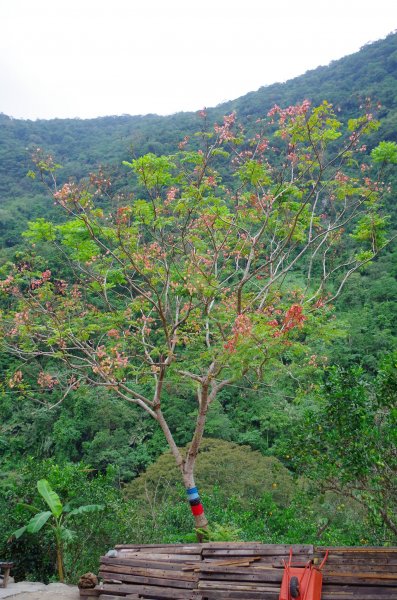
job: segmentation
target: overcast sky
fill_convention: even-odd
[[[382,38],[397,28],[397,0],[391,0],[237,0],[0,0],[0,112],[15,117],[30,118],[77,117],[86,118],[106,115],[159,113],[168,114],[183,110],[196,110],[238,97],[263,85],[286,80],[358,50],[366,43]]]

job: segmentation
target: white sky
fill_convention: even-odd
[[[183,110],[196,110],[238,97],[263,85],[286,80],[355,51],[368,42],[380,39],[397,28],[397,0],[224,0],[0,0],[0,112],[18,118],[89,117],[125,114],[168,114]]]

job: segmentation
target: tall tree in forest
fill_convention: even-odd
[[[359,367],[346,370],[334,367],[327,370],[324,383],[319,390],[316,404],[306,409],[292,437],[285,442],[296,466],[318,485],[322,491],[331,491],[343,497],[352,499],[366,509],[375,523],[382,523],[392,538],[397,539],[396,513],[397,509],[397,412],[395,407],[397,354],[393,353],[384,360],[377,378],[370,385]]]
[[[8,348],[22,360],[9,385],[22,386],[24,366],[39,360],[38,385],[46,389],[65,384],[65,394],[82,384],[103,387],[148,413],[160,426],[182,475],[197,528],[208,525],[194,480],[194,467],[204,432],[208,408],[223,388],[249,375],[258,378],[304,341],[305,327],[316,314],[323,314],[341,291],[350,274],[377,254],[386,242],[383,231],[387,220],[380,212],[385,163],[393,160],[394,144],[373,151],[379,168],[372,170],[361,137],[378,126],[369,113],[349,122],[346,133],[327,101],[314,108],[306,101],[284,110],[276,106],[247,135],[232,113],[210,130],[203,112],[203,128],[192,141],[184,139],[173,156],[146,155],[125,164],[134,178],[135,194],[111,194],[111,183],[103,174],[91,175],[89,181],[56,187],[56,166],[50,157],[36,156],[36,172],[55,185],[53,197],[67,218],[58,226],[42,218],[30,224],[26,236],[35,244],[51,243],[75,271],[74,282],[58,280],[49,269],[36,271],[32,260],[15,265],[0,287],[13,301],[3,320],[3,337]],[[197,390],[197,407],[194,432],[186,456],[179,450],[164,414],[163,389],[168,382]],[[64,364],[68,378],[54,372],[54,359]]]

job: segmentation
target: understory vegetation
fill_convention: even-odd
[[[29,512],[17,506],[19,502],[28,501],[40,507],[40,498],[36,491],[36,481],[44,475],[64,501],[74,506],[95,503],[105,504],[105,511],[75,517],[72,527],[73,537],[64,547],[65,575],[67,581],[76,583],[83,572],[98,570],[98,557],[119,543],[175,543],[196,541],[182,485],[171,481],[168,487],[165,472],[161,470],[157,492],[148,504],[147,497],[134,496],[130,489],[126,495],[119,486],[117,471],[110,466],[102,476],[83,463],[58,465],[52,459],[40,462],[30,460],[9,482],[8,489],[2,489],[0,506],[6,518],[1,520],[2,557],[15,561],[14,575],[17,580],[39,580],[45,582],[56,580],[55,543],[51,531],[44,529],[37,534],[27,534],[6,544],[12,531],[31,516]],[[226,488],[208,483],[201,495],[212,527],[210,539],[232,541],[260,541],[264,543],[312,543],[320,545],[392,545],[395,539],[375,515],[348,498],[332,492],[320,491],[317,485],[304,477],[293,479],[282,464],[276,478],[265,491],[258,489],[257,480],[264,475],[260,463],[248,474],[255,479],[246,489],[258,491],[257,495],[244,496],[240,484],[234,487],[231,481]],[[241,447],[237,456],[239,460],[246,455],[251,462],[250,451]],[[240,469],[239,464],[231,460],[231,466]]]

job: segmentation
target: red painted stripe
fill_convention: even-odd
[[[204,509],[202,504],[200,503],[201,504],[191,506],[191,510],[193,514],[193,515],[197,516],[202,514],[204,513]]]

